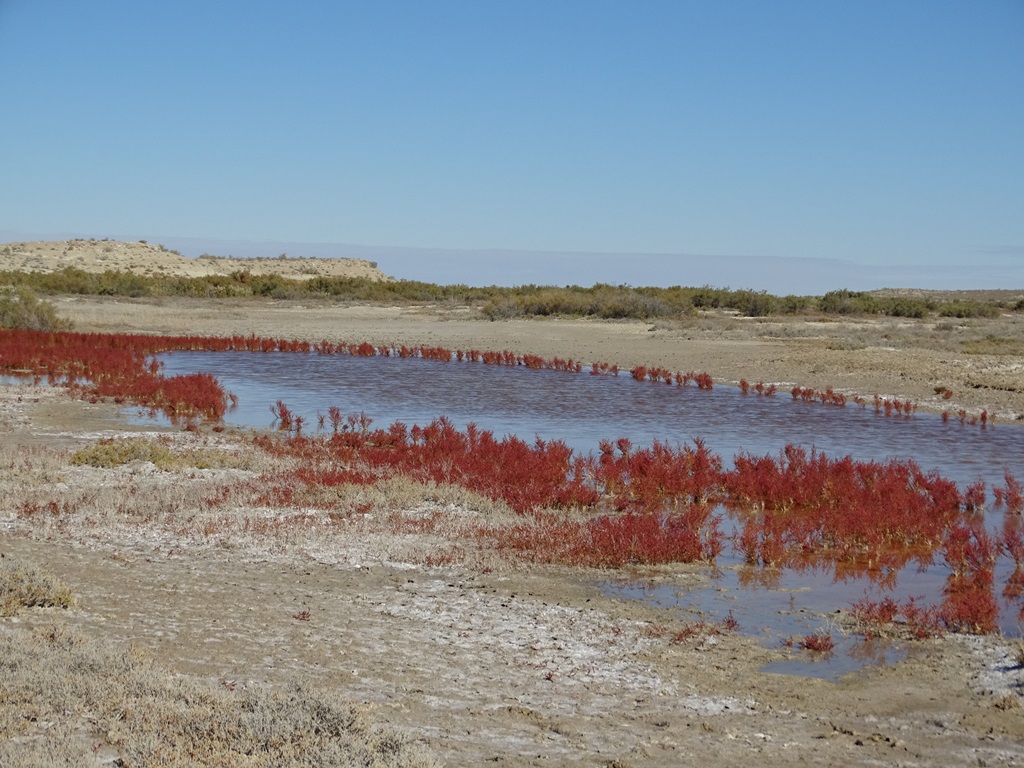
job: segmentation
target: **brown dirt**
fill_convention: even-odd
[[[137,488],[144,498],[211,480],[204,472],[164,472],[145,464],[108,470],[67,466],[68,449],[126,430],[113,408],[70,401],[54,390],[0,390],[0,433],[6,446],[24,446],[23,458],[0,467],[0,548],[31,560],[69,583],[80,602],[61,619],[111,642],[140,644],[173,671],[215,681],[313,679],[373,708],[379,718],[421,739],[449,765],[584,765],[609,766],[740,765],[756,760],[775,765],[1024,765],[1024,706],[1015,645],[1003,639],[950,637],[920,642],[908,659],[832,683],[761,672],[763,664],[797,653],[736,634],[671,641],[671,631],[690,619],[671,610],[603,597],[597,585],[607,574],[493,563],[435,568],[423,564],[435,540],[384,535],[374,518],[329,536],[290,534],[268,538],[204,535],[186,526],[30,521],[18,516],[13,500],[62,488]],[[1024,414],[1020,357],[958,352],[962,340],[1021,333],[1014,317],[939,328],[933,324],[760,322],[710,315],[685,324],[610,323],[554,320],[490,323],[470,308],[305,306],[293,303],[146,301],[66,299],[58,306],[81,330],[263,335],[514,350],[550,356],[709,371],[717,380],[781,382],[937,401],[934,385],[950,386],[963,406]],[[684,592],[707,584],[699,569],[673,568],[639,573]],[[30,612],[8,622],[52,621]],[[175,441],[210,439],[176,432]]]

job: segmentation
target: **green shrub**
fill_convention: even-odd
[[[72,323],[58,317],[56,309],[52,303],[39,299],[31,289],[24,287],[19,288],[8,288],[0,290],[0,328],[19,329],[43,331],[64,330],[70,329]]]
[[[818,307],[823,313],[844,315],[851,314],[878,314],[880,310],[877,300],[865,292],[857,292],[844,289],[827,292],[819,301]]]
[[[770,315],[777,314],[779,310],[779,301],[776,297],[764,292],[743,292],[746,294],[739,298],[739,305],[737,308],[743,314],[750,317],[762,317]]]
[[[998,316],[999,310],[995,304],[990,302],[970,301],[953,301],[941,307],[939,311],[943,317],[970,318],[989,318]]]
[[[811,297],[805,296],[787,295],[779,299],[779,312],[786,314],[800,314],[809,311],[813,306],[813,301]]]
[[[503,298],[501,299],[493,299],[486,304],[482,310],[483,314],[489,319],[493,321],[514,319],[522,317],[524,313],[522,306],[512,298]]]
[[[692,306],[699,309],[709,309],[720,308],[728,304],[727,298],[729,291],[725,289],[712,288],[706,285],[692,291],[690,299]]]
[[[494,320],[533,316],[566,316],[645,320],[690,315],[696,310],[730,309],[751,317],[816,312],[833,315],[883,315],[921,319],[937,311],[947,318],[995,317],[1001,309],[997,301],[955,301],[940,305],[930,298],[890,297],[845,289],[831,291],[820,297],[788,295],[780,297],[761,291],[712,287],[633,287],[625,285],[597,284],[591,287],[526,285],[511,287],[492,286],[442,285],[411,280],[379,281],[373,279],[317,276],[305,281],[273,275],[256,275],[243,269],[229,274],[194,277],[146,276],[125,272],[88,273],[74,267],[51,273],[19,272],[0,273],[0,285],[11,285],[15,293],[0,294],[0,322],[38,323],[59,322],[46,303],[34,298],[35,294],[115,295],[137,297],[182,296],[213,299],[234,298],[315,299],[399,304],[424,303],[480,307],[485,316]],[[1005,308],[1024,312],[1024,298]],[[2,312],[18,314],[16,321],[5,321]],[[17,298],[26,289],[30,297],[26,305]],[[32,306],[37,314],[33,320],[25,318]],[[214,260],[221,257],[205,255],[199,258]]]
[[[929,314],[931,308],[928,302],[919,299],[901,298],[895,298],[884,303],[884,313],[889,316],[897,317],[918,318],[922,318]]]

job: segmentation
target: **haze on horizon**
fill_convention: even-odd
[[[636,5],[601,2],[352,2],[142,4],[121,0],[61,5],[0,1],[0,99],[8,119],[0,122],[0,235],[4,240],[85,237],[151,240],[191,254],[359,256],[400,278],[471,284],[705,284],[817,294],[839,287],[1024,288],[1024,4],[1018,0],[819,3],[784,0],[769,4],[655,0]]]

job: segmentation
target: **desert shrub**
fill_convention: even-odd
[[[41,570],[34,565],[17,557],[0,554],[0,616],[12,616],[25,607],[59,607],[66,608],[74,604],[74,596],[68,587],[57,577]]]
[[[763,292],[742,292],[746,294],[738,298],[739,304],[738,308],[742,314],[751,317],[762,317],[770,315],[777,314],[779,309],[779,300],[774,296]]]
[[[493,321],[513,319],[524,316],[524,311],[521,305],[513,299],[504,298],[489,301],[482,309],[483,314],[489,319]]]
[[[998,316],[999,312],[999,308],[992,302],[969,301],[953,301],[941,307],[939,313],[944,317],[969,318],[989,318]]]
[[[599,284],[588,287],[569,285],[562,287],[529,284],[511,287],[493,286],[443,285],[411,280],[380,281],[367,278],[316,276],[306,280],[270,275],[256,275],[242,269],[227,275],[209,275],[196,277],[146,276],[125,272],[90,273],[70,267],[54,273],[0,272],[0,283],[45,294],[118,295],[134,297],[183,296],[213,298],[331,299],[336,301],[445,304],[480,307],[485,317],[496,320],[528,316],[567,316],[646,320],[690,315],[696,310],[732,310],[754,317],[812,312],[845,315],[885,315],[919,319],[939,310],[946,317],[994,317],[1001,309],[997,301],[954,301],[941,306],[929,298],[889,297],[844,289],[829,292],[820,297],[788,295],[781,297],[761,291],[703,286],[639,287]],[[1024,311],[1024,299],[1004,308]],[[204,255],[205,260],[221,258]]]
[[[606,287],[594,292],[590,314],[605,319],[648,319],[668,316],[676,312],[676,308],[671,306],[659,296],[642,292],[638,289]]]
[[[800,314],[809,311],[813,306],[813,301],[811,297],[794,295],[790,294],[779,298],[778,309],[781,313],[788,314]]]
[[[688,312],[690,308],[688,299],[681,300],[662,289],[642,288],[597,284],[592,287],[568,286],[561,288],[529,285],[499,290],[483,307],[484,314],[493,320],[525,316],[561,316],[594,317],[605,319],[650,319]]]
[[[55,307],[52,303],[38,298],[34,291],[26,287],[0,289],[0,328],[46,331],[70,329],[71,323],[59,317]]]
[[[525,314],[539,316],[562,315],[584,316],[596,314],[598,310],[598,302],[584,291],[571,288],[542,288],[516,297],[523,308]]]
[[[895,298],[884,303],[884,313],[889,316],[895,317],[922,318],[929,314],[932,308],[929,302],[920,299],[900,298]]]
[[[712,309],[724,307],[728,304],[727,297],[729,293],[728,289],[715,288],[706,285],[692,291],[690,299],[693,307],[700,309]]]
[[[864,314],[873,315],[882,314],[895,317],[922,318],[934,311],[935,305],[931,300],[903,297],[879,297],[866,292],[859,292],[842,289],[827,293],[818,300],[818,309],[824,313],[845,315]]]
[[[877,299],[864,292],[859,292],[843,289],[829,292],[820,298],[818,305],[820,311],[830,314],[876,314],[880,311]]]
[[[153,294],[152,286],[154,281],[150,278],[128,272],[118,271],[106,271],[97,277],[95,292],[100,295],[124,296],[135,298],[148,296]]]

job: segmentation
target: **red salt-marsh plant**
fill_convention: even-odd
[[[727,541],[721,527],[721,503],[738,521],[733,544],[749,564],[799,568],[833,564],[837,578],[868,577],[884,587],[911,561],[927,566],[939,551],[958,579],[949,583],[943,610],[945,624],[982,630],[991,625],[981,613],[967,615],[967,601],[980,605],[992,590],[985,558],[992,554],[992,542],[970,525],[984,501],[984,485],[978,482],[961,494],[954,483],[934,473],[924,473],[912,461],[862,462],[789,446],[777,456],[738,455],[731,470],[701,442],[675,447],[656,441],[649,447],[636,447],[626,438],[602,441],[597,456],[577,456],[561,441],[501,439],[472,425],[461,431],[443,417],[423,427],[397,424],[377,430],[365,415],[334,416],[342,428],[328,436],[294,436],[286,439],[256,438],[269,451],[302,459],[302,466],[267,482],[265,503],[286,504],[309,500],[308,488],[370,483],[399,474],[424,482],[459,485],[505,504],[523,516],[521,523],[500,529],[481,524],[473,535],[492,542],[500,550],[531,561],[597,567],[678,562],[714,562]]]
[[[923,606],[918,603],[919,598],[911,598],[901,603],[890,597],[886,597],[879,601],[872,601],[865,597],[854,604],[852,612],[861,633],[868,637],[889,635],[902,629],[918,640],[941,634],[943,627],[938,608],[934,606]]]
[[[620,568],[627,565],[652,565],[672,563],[713,562],[723,547],[723,538],[718,528],[719,520],[708,506],[694,505],[684,510],[663,515],[628,512],[624,514],[608,514],[588,519],[566,519],[560,515],[533,513],[527,523],[492,533],[499,548],[533,562],[555,563],[594,568]]]
[[[912,461],[864,462],[847,457],[834,460],[821,453],[788,445],[778,457],[741,454],[734,458],[735,469],[723,475],[726,504],[738,514],[742,525],[736,543],[748,564],[787,565],[807,556],[847,562],[873,552],[900,551],[920,552],[924,556],[938,546],[944,530],[961,515],[961,499],[954,483],[934,474],[925,474]]]
[[[1000,542],[988,532],[980,521],[956,523],[947,533],[943,546],[943,556],[951,571],[944,588],[944,598],[940,611],[941,618],[945,625],[954,631],[985,633],[997,631],[998,607],[994,593],[994,568],[1000,549]]]
[[[234,398],[225,392],[213,376],[203,373],[164,377],[160,372],[159,363],[151,356],[176,344],[188,344],[180,339],[112,334],[92,334],[6,330],[0,332],[0,369],[47,377],[52,384],[64,384],[88,398],[109,398],[117,402],[132,402],[164,413],[174,419],[188,419],[197,415],[220,420]]]
[[[993,489],[993,493],[996,506],[1001,506],[1005,505],[1006,511],[1010,513],[1021,514],[1024,509],[1024,494],[1020,483],[1008,470],[1004,470],[1004,479],[1005,485],[1001,488],[998,487]]]
[[[686,624],[683,628],[671,633],[673,643],[681,643],[687,640],[697,638],[701,639],[714,636],[718,636],[739,630],[739,623],[735,618],[730,610],[727,617],[718,622],[698,621]]]
[[[819,633],[806,636],[796,643],[802,648],[815,653],[829,654],[835,649],[835,642],[831,635],[827,633]]]

